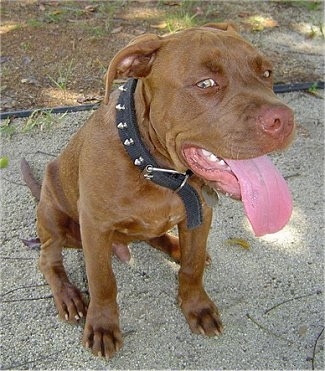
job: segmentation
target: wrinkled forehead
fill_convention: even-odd
[[[239,64],[244,62],[257,65],[266,64],[271,65],[269,61],[251,44],[240,36],[236,31],[225,31],[207,27],[199,27],[186,30],[170,35],[166,36],[166,42],[168,39],[167,50],[172,56],[174,60],[188,60],[194,63],[197,61],[201,64],[208,64],[213,68],[213,63],[218,64],[218,60],[229,61],[237,61]]]
[[[195,27],[187,29],[165,36],[166,40],[167,39],[178,41],[181,43],[191,43],[207,45],[218,45],[220,46],[225,45],[229,46],[232,42],[235,45],[240,45],[245,46],[249,48],[254,49],[254,48],[249,42],[242,38],[240,34],[233,30],[221,30],[216,28],[208,27]]]

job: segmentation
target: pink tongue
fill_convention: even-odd
[[[292,199],[286,182],[278,170],[266,156],[260,157],[248,160],[225,160],[238,179],[241,191],[241,196],[244,206],[246,214],[251,224],[256,236],[260,236],[271,233],[275,233],[284,227],[287,223],[291,215],[292,209]]]

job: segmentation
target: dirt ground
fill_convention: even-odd
[[[136,36],[148,32],[162,34],[186,27],[210,22],[231,21],[237,24],[242,34],[250,40],[268,56],[276,64],[275,82],[305,82],[323,80],[323,2],[317,1],[145,1],[43,1],[29,0],[13,1],[1,1],[1,111],[68,105],[100,101],[103,96],[103,76],[110,60],[116,52]]]

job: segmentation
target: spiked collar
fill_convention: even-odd
[[[134,100],[134,93],[137,83],[137,79],[129,79],[126,84],[120,87],[121,92],[116,107],[116,123],[121,141],[135,166],[141,170],[144,178],[160,186],[168,188],[177,193],[184,203],[187,219],[187,226],[190,230],[202,224],[202,212],[200,199],[195,189],[187,183],[188,178],[193,174],[189,169],[186,173],[181,173],[175,170],[161,168],[149,152],[141,139],[137,124]]]

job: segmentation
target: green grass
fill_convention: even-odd
[[[318,93],[317,83],[314,83],[308,90],[309,93],[313,95],[317,95]]]
[[[38,129],[43,130],[48,129],[54,125],[55,124],[60,123],[61,120],[65,117],[66,113],[65,113],[61,115],[54,115],[51,111],[47,111],[43,112],[39,110],[35,110],[28,118],[25,123],[22,129],[23,134],[24,133],[29,132],[34,129]]]
[[[106,16],[107,17],[111,18],[117,10],[117,9],[123,5],[124,1],[102,1],[98,4],[97,2],[96,5],[98,5],[97,9],[98,13],[99,13]]]
[[[43,26],[43,22],[37,19],[31,19],[27,20],[27,25],[33,28],[39,28]]]
[[[191,27],[194,27],[206,23],[215,22],[215,23],[224,21],[222,19],[216,18],[217,16],[215,13],[215,6],[213,2],[201,1],[184,0],[180,1],[178,6],[172,7],[170,9],[166,14],[164,18],[166,25],[167,31],[172,32]]]
[[[8,118],[0,122],[0,136],[3,137],[12,137],[16,132],[16,127],[11,124],[11,120]]]
[[[166,25],[168,32],[175,32],[186,28],[195,26],[198,22],[195,22],[195,15],[183,14],[179,15],[175,14],[176,15],[172,14],[173,15],[169,15],[166,19]]]
[[[25,51],[25,52],[29,50],[30,48],[30,43],[28,42],[21,42],[20,45],[21,49]]]
[[[309,11],[315,11],[320,9],[322,5],[322,1],[308,0],[294,0],[296,1],[291,0],[289,1],[283,1],[283,5],[284,4],[287,6],[298,7],[302,7],[308,10]]]
[[[60,68],[57,73],[57,77],[50,76],[52,75],[47,75],[55,87],[61,90],[66,90],[69,82],[73,74],[74,66],[73,67],[74,60],[72,59],[68,65]]]
[[[183,0],[178,7],[171,12],[167,14],[165,19],[166,25],[168,32],[175,32],[179,30],[187,28],[196,26],[199,22],[197,19],[198,13],[197,15],[196,8],[198,4],[196,1]]]
[[[54,114],[50,111],[46,111],[42,112],[41,110],[35,110],[26,120],[23,125],[20,129],[12,124],[12,119],[8,118],[0,122],[0,137],[7,137],[11,138],[14,134],[21,133],[27,133],[33,130],[45,130],[49,129],[55,125],[60,124],[62,120],[66,115],[66,113],[60,114]]]
[[[105,24],[95,26],[95,27],[91,25],[86,25],[86,29],[92,38],[93,37],[99,38],[108,34],[110,30],[111,25],[109,19],[108,19],[103,23]]]
[[[310,1],[297,1],[298,4],[296,5],[299,5],[305,8],[310,11],[312,11],[319,10],[321,6],[322,1],[312,1],[308,0]]]

